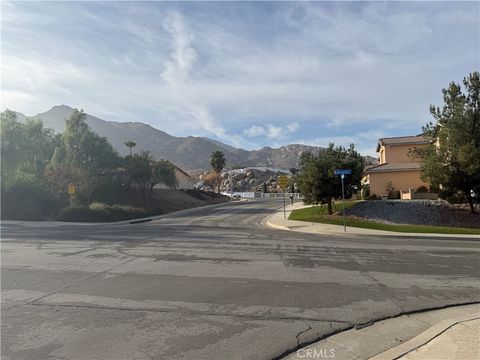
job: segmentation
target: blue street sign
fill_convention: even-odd
[[[350,175],[351,173],[351,169],[336,169],[335,171],[334,169],[334,174],[337,175]]]

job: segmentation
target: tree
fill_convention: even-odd
[[[209,159],[209,163],[213,170],[217,172],[218,173],[222,171],[225,166],[226,162],[224,155],[225,154],[221,151],[217,150],[217,151],[212,152]]]
[[[52,130],[44,128],[41,120],[27,119],[25,123],[18,122],[16,112],[7,110],[1,113],[0,120],[1,144],[1,152],[2,160],[1,164],[2,182],[4,186],[12,185],[17,177],[22,177],[29,176],[38,179],[42,178],[44,173],[45,167],[49,161],[59,140],[54,134]]]
[[[220,180],[221,172],[225,166],[226,162],[223,151],[218,150],[211,153],[209,160],[210,165],[215,172],[217,177],[217,192],[220,193],[220,188],[221,182]]]
[[[153,189],[157,184],[162,183],[171,188],[175,188],[177,185],[177,181],[175,173],[175,168],[173,164],[166,160],[155,161],[149,152],[142,151],[140,154],[136,154],[127,158],[126,167],[128,176],[135,185],[140,189],[145,207],[149,207]]]
[[[149,194],[150,180],[152,176],[152,172],[151,163],[153,160],[149,152],[142,151],[140,154],[136,154],[131,157],[127,159],[126,166],[127,173],[130,180],[139,188],[142,195],[143,202],[145,207],[147,207],[149,198]]]
[[[178,181],[176,176],[175,167],[170,161],[161,159],[163,160],[154,161],[152,165],[152,175],[151,190],[157,183],[162,183],[172,189],[175,189],[178,185]]]
[[[480,193],[480,73],[476,70],[462,81],[466,92],[462,93],[461,85],[451,82],[448,88],[442,90],[444,104],[442,108],[431,105],[429,110],[435,119],[435,123],[430,122],[423,127],[424,136],[430,142],[427,146],[413,151],[412,156],[420,159],[422,168],[422,178],[431,183],[432,188],[439,189],[441,197],[446,198],[453,196],[458,196],[466,198],[469,204],[471,213],[475,213],[473,202],[472,192]]]
[[[54,196],[51,185],[46,180],[44,174],[46,165],[51,157],[58,139],[54,134],[52,130],[44,128],[42,122],[38,120],[28,119],[24,122],[19,122],[15,112],[6,109],[0,116],[1,150],[1,210],[2,218],[25,220],[42,220],[55,214],[63,204]]]
[[[51,162],[51,168],[49,172],[50,179],[57,179],[57,186],[60,186],[59,191],[66,191],[66,183],[72,182],[77,185],[77,200],[82,203],[89,203],[91,199],[91,195],[97,184],[101,176],[107,175],[113,170],[121,165],[120,158],[105,137],[101,137],[91,130],[86,123],[86,114],[81,110],[79,111],[75,109],[71,115],[66,121],[66,129],[61,138],[62,142],[55,150]]]
[[[303,195],[305,203],[310,204],[326,203],[328,207],[328,213],[332,215],[332,199],[342,195],[341,181],[340,176],[334,174],[334,169],[351,169],[352,174],[345,177],[345,194],[347,198],[353,194],[354,186],[359,185],[362,176],[364,163],[363,157],[356,151],[353,144],[348,148],[340,146],[335,147],[332,143],[325,149],[321,150],[316,154],[308,152],[303,153],[300,158],[300,168],[296,176],[296,179],[300,193]]]
[[[216,187],[217,187],[218,182],[218,178],[219,178],[216,172],[215,171],[211,171],[203,176],[202,179],[203,184],[208,188],[210,188],[212,192],[214,192]]]
[[[133,149],[136,145],[137,144],[133,141],[131,140],[128,141],[123,144],[128,148],[129,148],[130,153],[130,157],[132,157],[133,153]]]

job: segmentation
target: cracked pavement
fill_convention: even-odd
[[[1,258],[2,300],[2,359],[271,359],[330,334],[402,313],[480,301],[479,277],[480,271],[478,241],[461,238],[424,238],[384,236],[340,236],[305,234],[265,228],[259,222],[282,203],[275,200],[230,203],[171,214],[151,222],[136,224],[106,224],[86,225],[6,222],[2,224]]]

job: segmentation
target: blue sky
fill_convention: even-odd
[[[2,109],[9,108],[30,115],[45,111],[54,105],[66,104],[107,120],[145,122],[176,136],[194,135],[211,137],[232,145],[248,149],[297,143],[323,146],[331,142],[344,145],[353,142],[362,153],[374,155],[378,137],[414,134],[421,132],[421,126],[432,119],[428,111],[429,104],[442,104],[441,90],[451,81],[460,82],[465,75],[479,68],[480,44],[479,28],[480,4],[476,2],[110,2],[3,2],[1,20],[2,30]]]

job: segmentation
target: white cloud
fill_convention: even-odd
[[[172,46],[173,50],[170,59],[165,62],[165,70],[160,74],[171,88],[178,106],[178,111],[191,116],[191,120],[195,121],[206,131],[235,145],[239,146],[244,141],[239,135],[230,135],[211,113],[206,103],[201,98],[201,94],[195,93],[195,82],[191,76],[191,72],[194,68],[197,57],[197,53],[192,44],[193,36],[189,29],[185,19],[181,13],[175,11],[170,13],[165,20],[164,25],[166,29],[172,36]]]
[[[243,132],[246,136],[251,137],[253,137],[262,136],[266,134],[266,131],[264,127],[263,126],[259,126],[253,125],[251,127],[243,131],[245,132]]]
[[[2,105],[32,115],[62,103],[79,107],[110,120],[147,122],[174,135],[198,134],[217,137],[236,146],[250,147],[291,142],[293,135],[304,142],[350,139],[374,149],[377,135],[367,130],[383,131],[385,136],[418,132],[421,126],[430,119],[428,104],[442,104],[441,88],[453,80],[459,82],[464,75],[478,67],[478,3],[441,2],[437,3],[392,2],[382,3],[272,3],[235,6],[235,11],[227,4],[186,3],[179,6],[160,2],[95,4],[89,3],[38,3],[6,2],[2,7]],[[264,6],[269,8],[265,23],[256,21],[258,13],[265,18]],[[254,124],[244,121],[260,117],[263,122]],[[246,129],[238,134],[232,131],[242,126]]]
[[[292,123],[291,123],[286,126],[286,131],[287,129],[288,133],[292,133],[296,132],[299,128],[300,127],[298,123],[294,122]]]
[[[265,136],[269,139],[274,140],[278,140],[285,139],[287,135],[291,134],[295,132],[299,129],[299,123],[293,122],[283,126],[276,126],[272,124],[268,124],[264,126],[253,125],[249,128],[243,131],[244,134],[249,137],[256,137]]]
[[[171,54],[171,59],[165,62],[165,69],[162,73],[162,78],[172,86],[186,85],[190,80],[190,72],[197,58],[197,54],[191,43],[192,43],[193,38],[183,17],[180,13],[175,11],[169,14],[166,18],[164,22],[165,29],[172,35],[172,46],[173,50]]]

